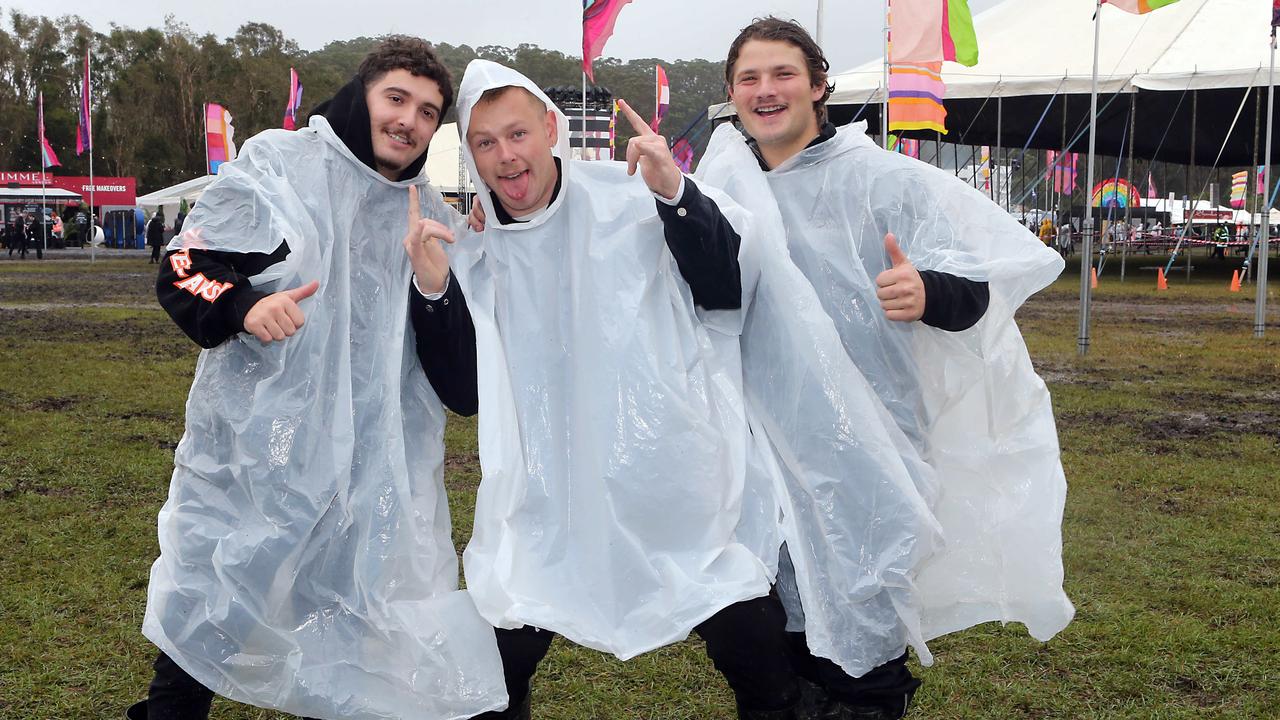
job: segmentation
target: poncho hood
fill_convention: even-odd
[[[488,218],[498,218],[491,190],[480,176],[467,140],[471,114],[482,95],[489,90],[509,86],[522,88],[530,92],[555,113],[558,131],[556,144],[552,149],[552,155],[559,160],[560,182],[562,190],[568,183],[568,175],[571,171],[571,163],[567,162],[569,155],[569,128],[567,118],[538,86],[519,72],[493,62],[484,60],[473,60],[466,69],[459,89],[458,108],[459,130],[464,159],[476,189],[478,199]],[[550,219],[564,202],[566,192],[558,192],[548,207],[525,221],[509,224],[504,229],[519,230],[537,227]]]

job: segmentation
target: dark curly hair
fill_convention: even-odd
[[[436,82],[443,98],[443,106],[440,113],[441,120],[453,105],[454,93],[451,74],[429,43],[419,38],[402,35],[392,35],[387,37],[362,60],[356,74],[366,88],[383,77],[388,72],[399,69],[407,70],[414,76],[424,77]]]
[[[777,41],[786,42],[800,49],[805,58],[810,80],[811,87],[824,86],[824,92],[821,98],[813,103],[819,126],[827,121],[826,103],[835,87],[827,82],[830,66],[818,44],[801,25],[793,20],[785,20],[770,16],[756,19],[743,29],[731,44],[725,66],[726,88],[732,88],[734,68],[743,46],[750,40]]]

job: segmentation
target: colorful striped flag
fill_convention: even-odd
[[[206,144],[209,174],[216,174],[221,164],[235,159],[236,149],[233,138],[234,132],[231,115],[221,104],[207,103],[205,107],[205,122]]]
[[[1106,4],[1110,4],[1121,10],[1134,14],[1144,14],[1165,6],[1172,4],[1178,0],[1102,0]]]
[[[655,114],[649,126],[658,133],[660,123],[667,113],[670,105],[670,87],[665,69],[659,65],[655,65]]]
[[[40,91],[38,103],[38,136],[41,149],[41,164],[42,170],[61,165],[53,149],[47,139],[45,133],[43,107],[43,93]]]
[[[84,65],[84,72],[82,81],[76,140],[76,153],[78,157],[87,150],[92,152],[91,101],[91,90],[90,63],[88,50],[86,50]]]
[[[1266,165],[1258,165],[1256,171],[1256,193],[1260,195],[1266,195],[1266,178]]]
[[[1272,31],[1272,37],[1275,38],[1277,27],[1280,27],[1280,0],[1273,0],[1273,13],[1271,25]]]
[[[295,130],[297,127],[297,115],[301,105],[303,88],[299,82],[295,68],[290,68],[290,90],[283,120],[283,128],[287,130]]]
[[[990,146],[981,146],[981,160],[980,173],[983,180],[983,190],[990,190],[990,179],[991,175],[990,158]]]
[[[1248,170],[1233,173],[1232,177],[1230,201],[1230,206],[1236,209],[1240,209],[1244,207],[1247,192],[1248,182]]]
[[[682,172],[687,173],[691,172],[694,154],[694,150],[690,142],[685,138],[680,138],[674,145],[672,149],[673,158]]]
[[[889,131],[918,130],[928,130],[946,134],[947,130],[945,125],[946,111],[942,102],[945,92],[945,86],[941,78],[941,62],[924,64],[890,64],[889,85]]]
[[[632,0],[583,0],[583,70],[594,83],[593,60],[601,55],[606,42],[612,34],[618,14]]]
[[[966,0],[892,0],[890,23],[890,63],[928,63],[952,61],[968,66],[978,63],[978,47],[971,14]]]
[[[1077,173],[1078,153],[1061,153],[1056,156],[1056,161],[1054,165],[1054,191],[1060,193],[1066,193],[1074,191]]]

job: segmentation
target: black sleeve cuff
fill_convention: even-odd
[[[708,310],[737,309],[741,307],[741,272],[738,255],[741,239],[713,200],[704,195],[690,178],[686,177],[680,202],[673,206],[655,199],[659,217],[663,223],[666,242],[685,280],[690,287],[695,304]]]
[[[989,302],[989,283],[971,280],[940,271],[919,270],[925,289],[925,310],[921,320],[924,324],[946,331],[953,332],[967,330],[977,323],[986,312]]]

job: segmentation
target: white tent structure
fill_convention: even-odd
[[[141,196],[136,198],[136,206],[151,214],[162,208],[166,218],[170,225],[177,214],[181,203],[184,199],[190,205],[197,201],[199,197],[216,176],[212,175],[206,175],[179,183],[170,187]]]
[[[1158,153],[1161,161],[1184,163],[1191,157],[1191,137],[1196,137],[1195,163],[1211,166],[1242,103],[1244,89],[1265,89],[1269,59],[1270,5],[1260,0],[1182,0],[1147,14],[1136,16],[1106,5],[1101,8],[1098,91],[1100,96],[1099,153],[1116,155],[1129,120],[1129,95],[1137,96],[1135,150],[1139,158]],[[950,142],[1045,149],[1061,149],[1063,124],[1074,132],[1086,124],[1093,65],[1093,0],[1005,0],[974,17],[981,59],[972,69],[950,62],[943,66]],[[828,102],[837,125],[857,117],[868,120],[872,129],[878,129],[884,78],[882,57],[830,77],[836,89]],[[1254,153],[1254,103],[1248,102],[1223,153],[1223,164],[1249,165]]]

